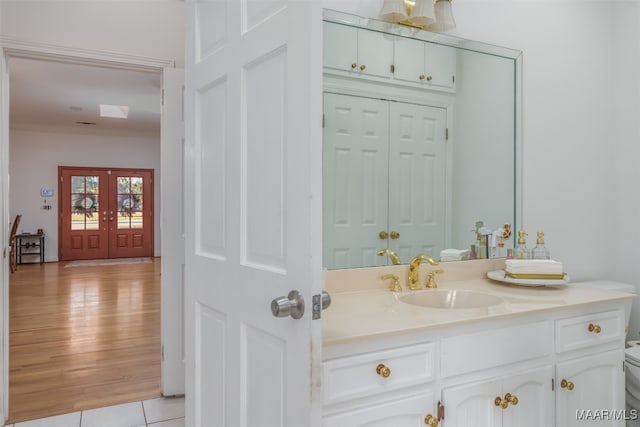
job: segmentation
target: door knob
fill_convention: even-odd
[[[430,414],[429,413],[426,417],[425,415],[424,423],[429,426],[432,427],[437,427],[439,423],[439,419]]]
[[[597,334],[601,332],[601,326],[596,324],[590,323],[588,326],[588,331]]]
[[[564,388],[570,391],[574,389],[574,383],[565,379],[562,379],[561,382],[561,388]]]
[[[271,301],[271,312],[276,317],[286,317],[290,316],[294,319],[299,319],[303,316],[305,307],[304,306],[304,300],[302,296],[298,291],[293,290],[289,292],[288,297],[280,297]]]
[[[399,238],[401,234],[396,231],[391,231],[390,236],[391,239],[395,240]]]
[[[381,240],[385,240],[388,239],[389,235],[388,232],[384,231],[380,231],[378,235]]]

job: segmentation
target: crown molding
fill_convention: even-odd
[[[28,41],[0,35],[0,46],[8,56],[24,57],[42,59],[49,59],[67,62],[115,67],[140,71],[158,71],[164,68],[175,68],[175,61],[114,52],[96,50],[56,45],[39,42]]]

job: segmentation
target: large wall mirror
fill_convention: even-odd
[[[479,234],[500,230],[508,223],[513,231],[520,227],[521,87],[522,55],[519,51],[328,10],[324,10],[323,187],[323,264],[328,269],[366,267],[408,262],[419,253],[427,253],[436,259],[446,260],[441,254],[462,253],[478,243]],[[500,242],[497,250],[486,249],[491,243],[476,248],[476,258],[503,257],[514,242],[513,234]]]

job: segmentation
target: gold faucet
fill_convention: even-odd
[[[380,256],[388,255],[393,265],[397,265],[401,264],[401,262],[399,257],[396,252],[388,248],[386,248],[377,252],[377,255]]]
[[[392,279],[393,281],[389,289],[393,292],[399,292],[403,291],[399,283],[399,279],[397,275],[391,274],[381,275],[381,280],[385,280]]]
[[[411,262],[409,268],[409,288],[412,290],[416,290],[420,289],[419,280],[419,266],[422,261],[427,261],[431,265],[435,266],[439,264],[433,258],[427,254],[418,254]]]

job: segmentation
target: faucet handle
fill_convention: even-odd
[[[393,281],[389,289],[393,292],[399,292],[403,291],[399,283],[399,279],[397,275],[391,274],[381,275],[381,280],[387,280],[392,279]]]
[[[444,270],[440,269],[436,269],[428,273],[428,278],[426,284],[426,288],[437,288],[437,284],[435,279],[435,275],[438,274],[443,274]]]

